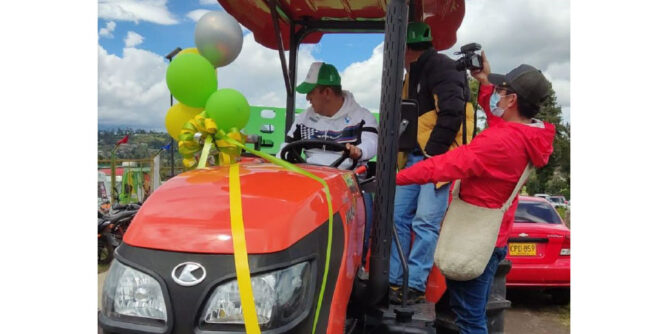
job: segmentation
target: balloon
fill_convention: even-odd
[[[204,107],[208,98],[217,88],[217,79],[215,70],[211,64],[205,58],[200,55],[194,54],[182,54],[174,58],[167,68],[166,79],[169,90],[176,99],[185,104],[192,107]]]
[[[180,132],[185,123],[196,115],[202,112],[203,108],[193,108],[181,103],[177,103],[170,108],[167,113],[165,117],[165,126],[169,135],[173,138],[178,141]]]
[[[177,54],[178,57],[178,55],[189,54],[198,54],[199,56],[199,52],[196,47],[194,47],[190,48],[184,49]]]
[[[245,127],[250,117],[250,107],[245,97],[239,92],[233,89],[220,89],[211,95],[207,101],[205,109],[209,117],[213,119],[218,127],[226,132],[233,128],[241,129]]]
[[[200,54],[210,61],[216,67],[224,66],[232,62],[239,54],[241,50],[243,42],[243,37],[241,27],[235,18],[225,12],[219,11],[213,11],[206,14],[199,19],[195,28],[195,43]]]

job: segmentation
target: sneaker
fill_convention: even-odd
[[[401,304],[401,299],[402,295],[400,286],[390,285],[389,292],[389,299],[390,303],[395,304]]]
[[[409,305],[424,303],[426,302],[425,293],[416,289],[412,288],[409,288],[407,295],[406,304]]]

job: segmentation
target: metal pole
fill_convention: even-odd
[[[175,174],[175,169],[174,150],[174,138],[170,139],[170,168],[171,166],[170,178],[174,176]],[[173,97],[170,93],[170,108],[173,104]],[[170,61],[171,63],[171,58]]]
[[[393,0],[387,5],[386,14],[383,67],[381,86],[383,88],[381,97],[377,165],[376,169],[377,189],[374,204],[373,224],[372,229],[372,247],[370,259],[369,287],[366,294],[369,305],[375,305],[379,303],[388,291],[389,259],[392,241],[392,231],[396,174],[398,146],[398,135],[400,120],[401,92],[404,66],[404,58],[408,13],[408,7],[405,0]]]
[[[173,177],[175,173],[174,146],[174,142],[173,137],[170,141],[170,159],[171,173],[170,177]],[[180,52],[183,50],[179,47],[177,47],[164,57],[171,63],[172,59]],[[173,106],[173,97],[170,92],[170,107]]]
[[[112,149],[111,154],[111,189],[112,187],[111,192],[110,205],[113,206],[115,197],[116,195],[116,185],[115,187],[116,182],[115,177],[116,177],[115,172],[115,153],[119,145],[117,145]]]
[[[287,100],[285,120],[285,135],[287,140],[288,131],[289,131],[294,120],[295,108],[295,94],[296,72],[296,67],[298,56],[298,52],[300,40],[295,34],[295,23],[291,21],[290,26],[291,31],[290,36],[289,70],[289,80],[290,86],[287,95]]]

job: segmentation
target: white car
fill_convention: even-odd
[[[569,208],[569,203],[565,198],[565,197],[560,195],[556,195],[554,196],[550,196],[546,199],[555,207],[560,207]]]

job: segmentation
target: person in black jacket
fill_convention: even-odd
[[[470,141],[473,127],[472,106],[467,106],[470,93],[465,71],[458,71],[454,60],[443,54],[438,53],[433,47],[430,27],[422,22],[410,22],[407,31],[407,46],[405,56],[405,65],[407,72],[404,82],[402,98],[416,100],[419,107],[417,139],[418,145],[411,151],[399,153],[398,168],[403,169],[430,157],[444,153],[450,149]],[[449,183],[397,186],[395,195],[394,220],[402,250],[408,261],[409,279],[408,304],[423,302],[427,278],[433,265],[433,257],[442,219],[447,208],[449,196]],[[403,297],[400,290],[403,280],[403,271],[396,245],[393,239],[390,261],[390,302],[400,303]],[[467,131],[463,131],[462,125],[466,116]],[[411,246],[411,231],[415,237]]]

